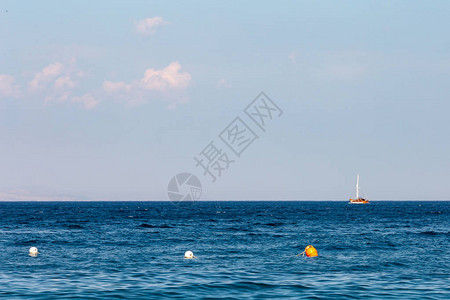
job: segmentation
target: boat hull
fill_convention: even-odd
[[[362,198],[358,198],[356,199],[349,199],[349,204],[368,204],[370,203],[369,200]]]

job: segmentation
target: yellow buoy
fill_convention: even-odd
[[[305,252],[306,256],[311,257],[313,257],[318,256],[318,252],[317,251],[312,245],[308,245],[305,249]]]
[[[318,256],[318,252],[317,251],[312,245],[308,245],[303,252],[297,255],[298,256],[302,254],[303,255],[307,254],[305,255],[308,257],[314,257]]]

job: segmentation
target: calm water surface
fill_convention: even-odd
[[[348,205],[344,202],[258,202],[202,202],[174,204],[167,202],[78,202],[0,203],[0,297],[7,299],[54,299],[75,298],[88,299],[111,298],[146,299],[169,298],[257,298],[317,298],[450,299],[450,202],[374,202],[369,205]],[[295,257],[310,243],[320,252],[317,258]],[[36,257],[28,256],[28,249],[32,246],[39,247],[40,254]],[[198,259],[186,260],[182,257],[187,250],[192,250]]]

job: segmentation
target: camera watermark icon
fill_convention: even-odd
[[[200,180],[194,175],[190,173],[180,173],[173,177],[170,181],[168,185],[168,189],[167,190],[169,199],[174,202],[189,201],[199,200],[202,192],[202,188]]]

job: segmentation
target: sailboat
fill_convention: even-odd
[[[370,203],[369,200],[361,197],[359,197],[359,173],[357,176],[356,192],[356,196],[355,199],[349,199],[349,204],[366,204]]]

